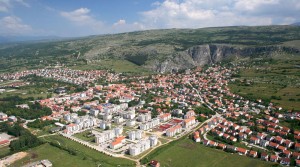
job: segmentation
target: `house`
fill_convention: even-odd
[[[254,144],[258,144],[260,140],[260,139],[254,136],[253,136],[250,138],[250,142]]]
[[[289,165],[290,163],[290,158],[282,158],[282,161],[281,159],[280,164],[285,165]]]
[[[295,145],[295,149],[296,151],[300,151],[300,143],[296,143]]]
[[[276,148],[282,152],[288,148],[285,147],[280,145]]]
[[[285,156],[285,157],[289,158],[292,154],[292,152],[288,150],[284,150],[283,153]]]
[[[278,136],[277,135],[274,139],[275,142],[281,144],[285,141],[284,140],[282,137]]]
[[[272,142],[271,143],[270,141],[269,146],[276,149],[279,147],[279,144]]]
[[[247,150],[243,148],[238,147],[236,150],[238,153],[246,155],[248,151],[249,150]]]
[[[9,122],[16,122],[17,120],[18,119],[14,116],[9,116],[8,119]]]
[[[249,154],[250,157],[256,158],[257,156],[257,152],[252,150],[251,150]]]
[[[245,130],[245,132],[247,135],[251,135],[252,133],[253,132],[249,129]]]
[[[200,142],[201,141],[199,132],[197,131],[195,131],[194,134],[193,139],[194,137],[195,142]]]
[[[4,140],[0,141],[0,146],[3,146],[11,144],[10,143],[10,141],[8,140]]]
[[[260,146],[265,147],[267,147],[269,145],[269,141],[267,140],[261,140],[260,142]]]
[[[271,155],[270,157],[270,161],[273,162],[278,162],[279,158],[277,155]]]
[[[217,148],[219,148],[223,150],[226,149],[226,145],[221,143],[220,142],[217,146]]]
[[[269,161],[267,160],[269,160],[269,156],[266,152],[262,152],[264,153],[261,153],[261,160]]]
[[[0,112],[0,121],[7,121],[8,119],[8,118],[7,114]]]
[[[265,139],[266,135],[262,133],[257,133],[257,138],[262,139],[260,140]]]
[[[217,143],[213,141],[209,141],[208,144],[208,146],[212,146],[213,147],[217,146],[218,143]]]
[[[300,159],[300,152],[293,152],[292,157],[294,157],[296,159]]]
[[[293,142],[287,139],[282,143],[287,147],[290,148],[293,144]]]
[[[230,141],[235,142],[238,140],[234,137],[232,135],[229,139]]]
[[[151,167],[160,167],[160,163],[159,162],[155,160],[151,160],[149,164]]]

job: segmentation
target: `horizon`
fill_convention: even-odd
[[[121,1],[98,1],[92,0],[88,3],[82,0],[71,3],[55,0],[51,1],[47,0],[43,1],[31,0],[0,0],[0,22],[2,26],[0,28],[0,36],[36,36],[40,37],[53,36],[68,38],[71,37],[82,37],[94,35],[116,34],[120,33],[149,30],[166,29],[192,29],[216,27],[243,26],[289,25],[298,22],[300,6],[300,1],[294,0],[234,0],[223,1],[217,0],[212,1],[204,0],[155,0],[143,1],[139,0]]]

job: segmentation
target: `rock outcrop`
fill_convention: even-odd
[[[239,47],[228,45],[223,45],[215,44],[211,45],[207,44],[208,45],[200,45],[192,47],[183,52],[175,53],[174,55],[167,57],[164,61],[160,61],[156,60],[149,64],[144,66],[154,71],[163,73],[168,72],[176,71],[178,70],[192,68],[198,66],[202,66],[220,62],[224,60],[239,58],[244,57],[259,56],[261,55],[270,56],[274,53],[279,52],[298,52],[292,49],[279,46],[273,46],[251,47]]]

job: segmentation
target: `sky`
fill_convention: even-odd
[[[49,36],[74,37],[101,34],[117,33],[142,30],[176,28],[195,28],[244,25],[246,26],[265,25],[282,25],[289,24],[300,21],[300,0],[0,0],[0,36]]]

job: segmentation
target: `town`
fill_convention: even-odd
[[[1,75],[2,80],[13,80],[31,74],[47,77],[51,77],[63,81],[78,84],[93,83],[96,79],[105,78],[108,84],[88,86],[86,91],[70,94],[59,94],[53,97],[36,101],[42,106],[51,109],[52,114],[38,118],[42,121],[54,121],[56,127],[49,129],[52,134],[56,133],[66,138],[77,142],[90,148],[114,157],[120,157],[136,161],[143,157],[156,148],[187,135],[191,136],[191,139],[204,145],[229,152],[279,163],[283,165],[300,164],[300,131],[286,127],[279,123],[291,120],[300,120],[300,113],[292,112],[282,112],[282,108],[271,103],[267,104],[261,100],[251,101],[231,92],[227,85],[234,80],[230,77],[241,68],[237,63],[227,67],[217,64],[210,67],[193,69],[171,74],[155,74],[148,76],[124,76],[104,71],[95,71],[87,72],[64,69],[46,69],[27,71],[11,74]],[[15,116],[0,113],[0,121],[17,122]],[[8,144],[10,140],[5,140],[0,142]],[[28,108],[27,104],[17,106]]]

